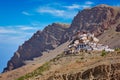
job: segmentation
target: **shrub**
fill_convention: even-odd
[[[103,56],[107,55],[107,52],[104,50],[103,49],[101,56]]]
[[[81,57],[81,60],[85,59],[83,58],[85,57]]]
[[[115,48],[115,51],[120,51],[120,48]]]
[[[43,72],[49,70],[50,66],[49,62],[47,62],[34,71],[25,75],[26,76],[23,76],[15,80],[25,80],[29,78],[35,77],[39,75],[42,75]]]
[[[115,48],[116,53],[119,54],[120,54],[120,48]]]

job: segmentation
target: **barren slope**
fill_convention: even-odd
[[[36,70],[31,73],[28,74],[23,77],[19,78],[18,80],[36,80],[82,80],[90,80],[97,79],[95,80],[102,79],[109,80],[114,79],[119,80],[120,78],[120,50],[118,51],[105,54],[107,55],[101,56],[102,52],[95,51],[91,52],[86,52],[88,53],[83,52],[79,52],[81,53],[75,55],[73,54],[66,55],[64,54],[59,55],[46,64],[46,63],[40,67]],[[40,73],[37,71],[41,71],[41,69],[45,69]],[[29,75],[34,74],[31,76]]]
[[[19,77],[24,75],[33,71],[42,65],[46,62],[56,57],[57,55],[62,53],[69,43],[70,42],[67,42],[63,44],[58,47],[54,50],[52,50],[48,52],[43,52],[43,55],[40,57],[35,58],[32,60],[26,61],[24,62],[26,65],[17,69],[4,73],[0,74],[0,80],[13,80]]]

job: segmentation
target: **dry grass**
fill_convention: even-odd
[[[5,73],[1,74],[0,75],[0,80],[13,80],[20,77],[25,75],[25,74],[33,72],[35,70],[46,62],[47,62],[52,59],[56,57],[57,55],[62,53],[69,43],[70,42],[67,42],[58,47],[54,50],[53,50],[48,53],[49,52],[45,52],[44,51],[43,56],[36,58],[32,61],[28,61],[24,62],[27,64],[24,66],[19,68]]]

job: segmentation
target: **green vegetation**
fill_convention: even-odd
[[[81,57],[81,60],[85,59],[83,58],[85,57]]]
[[[25,80],[30,78],[35,77],[39,75],[42,75],[43,72],[49,70],[50,68],[50,62],[47,62],[34,71],[25,75],[26,76],[23,76],[15,80]]]
[[[120,51],[120,48],[115,48],[115,51]]]
[[[101,56],[105,56],[109,53],[107,52],[104,50],[103,49]]]
[[[24,76],[20,77],[17,79],[15,80],[28,80],[30,78],[37,77],[35,76],[42,75],[43,72],[49,70],[50,68],[50,62],[54,62],[58,60],[65,55],[63,54],[65,53],[62,53],[58,55],[53,59],[48,62],[47,62],[32,72],[27,74]]]
[[[116,53],[119,54],[120,54],[120,48],[115,48]]]

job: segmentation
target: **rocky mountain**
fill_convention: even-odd
[[[120,24],[116,27],[116,31],[119,32],[120,32]]]
[[[70,26],[65,24],[63,24],[53,23],[52,25],[48,25],[43,31],[38,31],[27,41],[21,46],[18,49],[8,63],[6,69],[5,67],[4,72],[9,71],[15,69],[24,65],[24,61],[32,59],[39,56],[42,56],[42,52],[52,50],[56,48],[58,46],[64,43],[69,40],[71,40],[74,35],[79,31],[86,31],[96,34],[94,35],[101,39],[101,40],[101,44],[102,43],[109,45],[113,48],[120,47],[119,42],[120,44],[120,8],[118,7],[113,7],[106,5],[99,5],[89,9],[85,9],[81,11],[79,11],[77,15],[74,18]],[[114,41],[116,43],[113,45]],[[104,37],[104,40],[102,40],[103,39]]]
[[[33,59],[34,58],[40,56],[42,56],[42,52],[51,50],[58,46],[59,44],[60,46],[60,41],[65,31],[65,30],[70,26],[66,24],[54,23],[53,24],[46,26],[44,30],[42,31],[38,31],[27,41],[21,46],[20,45],[17,51],[16,51],[14,55],[8,62],[7,66],[4,70],[4,72],[9,71],[15,69],[24,65],[24,61]]]
[[[90,9],[85,9],[81,11],[79,11],[77,15],[74,18],[69,29],[67,30],[65,35],[63,37],[65,38],[63,42],[65,42],[65,40],[67,40],[71,38],[77,31],[87,31],[93,33],[97,36],[98,36],[104,33],[106,31],[104,30],[109,30],[113,28],[114,28],[116,29],[114,30],[119,32],[120,18],[120,8],[118,7],[112,7],[107,5],[101,4],[103,5],[99,5]]]

